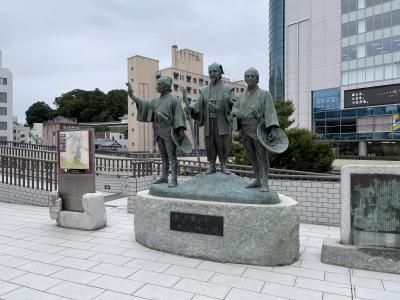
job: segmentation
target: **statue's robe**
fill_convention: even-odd
[[[235,99],[233,95],[233,87],[224,84],[221,79],[216,85],[209,85],[200,89],[200,94],[196,102],[191,104],[192,112],[193,117],[198,121],[198,126],[204,126],[205,137],[210,135],[209,125],[210,113],[215,115],[217,121],[218,135],[230,135],[232,131],[230,115]],[[210,102],[214,104],[215,108],[214,107]]]
[[[156,137],[160,137],[164,139],[170,140],[172,139],[171,132],[171,128],[178,129],[180,126],[186,129],[185,124],[185,118],[183,110],[178,98],[170,93],[168,93],[160,97],[148,100],[142,100],[137,98],[138,101],[136,105],[138,110],[137,116],[137,120],[141,122],[153,122],[153,126]]]

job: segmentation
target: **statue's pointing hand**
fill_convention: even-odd
[[[134,92],[132,87],[130,83],[128,81],[126,84],[128,88],[128,95],[135,103],[136,101],[136,97],[134,96]]]

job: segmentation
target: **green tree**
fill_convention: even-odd
[[[128,108],[127,93],[125,90],[111,90],[106,94],[97,88],[93,91],[88,91],[77,89],[75,89],[60,96],[55,99],[54,103],[57,107],[57,114],[65,117],[76,118],[80,122],[96,122],[117,121],[122,116],[127,113]]]
[[[25,112],[26,118],[26,122],[31,128],[33,125],[33,123],[42,123],[47,120],[52,119],[54,115],[54,110],[46,103],[42,101],[37,101],[29,107],[27,111]]]
[[[298,128],[293,128],[285,130],[289,140],[289,146],[287,150],[280,154],[270,153],[269,158],[271,167],[284,169],[317,172],[328,172],[332,170],[332,163],[335,159],[335,155],[333,149],[332,144],[328,142],[318,140],[316,134],[306,129]]]
[[[274,102],[275,107],[277,114],[279,123],[281,128],[284,130],[288,128],[293,124],[294,120],[289,118],[291,117],[291,116],[294,112],[294,105],[292,101],[288,100],[287,101],[281,100],[279,100]]]

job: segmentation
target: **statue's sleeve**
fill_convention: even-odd
[[[136,106],[138,111],[137,116],[137,120],[140,122],[153,122],[154,120],[154,104],[155,100],[153,99],[148,100],[144,100],[137,98]]]
[[[174,99],[173,104],[174,102],[173,109],[173,116],[174,124],[173,122],[174,129],[178,129],[179,127],[183,127],[186,131],[185,121],[185,117],[184,112],[181,105],[180,100],[179,102],[178,98],[174,97]]]
[[[265,127],[267,128],[274,125],[279,127],[279,123],[278,119],[273,100],[271,94],[267,91],[265,91],[264,96],[264,107],[265,111],[264,112],[264,117]]]
[[[202,109],[204,101],[204,97],[203,94],[201,90],[199,90],[199,95],[196,101],[190,104],[190,112],[191,116],[193,119],[202,123],[203,115],[204,111],[203,113]]]

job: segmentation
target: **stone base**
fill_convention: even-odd
[[[136,240],[140,243],[150,248],[180,255],[222,262],[239,263],[259,265],[284,265],[291,264],[299,258],[299,215],[296,201],[283,195],[279,195],[280,204],[263,205],[227,203],[169,198],[150,195],[148,190],[139,192],[135,204],[134,224]],[[171,212],[223,217],[223,236],[171,230]],[[202,226],[207,226],[203,223],[195,225],[192,229],[198,230]]]
[[[107,217],[104,202],[104,198],[102,194],[97,192],[98,193],[88,193],[83,195],[82,200],[83,212],[67,211],[61,210],[56,218],[57,225],[61,227],[71,228],[83,230],[93,230],[102,228],[106,226]]]
[[[345,244],[341,244],[340,240],[330,239],[325,239],[322,249],[321,256],[321,261],[325,263],[335,265],[372,271],[400,274],[400,249],[395,248],[373,247],[364,247]]]

